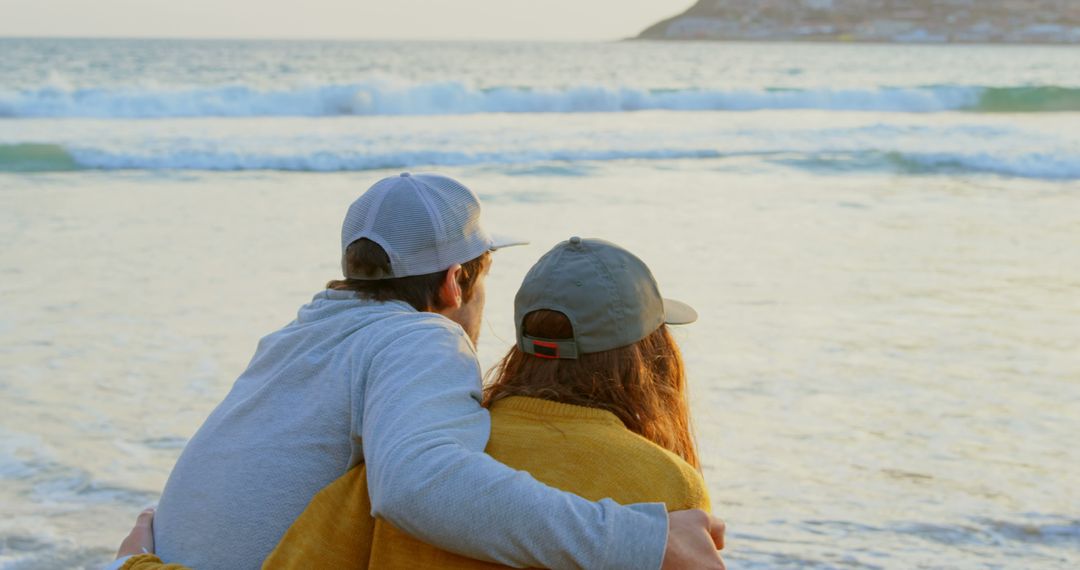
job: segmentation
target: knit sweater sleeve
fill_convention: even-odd
[[[707,487],[701,473],[696,469],[684,463],[681,468],[685,488],[683,492],[683,501],[681,505],[669,505],[673,510],[688,509],[700,509],[712,513],[711,501]]]
[[[436,325],[416,328],[397,337],[374,356],[363,382],[362,410],[353,410],[361,425],[353,427],[361,433],[373,514],[426,542],[465,556],[516,567],[612,569],[659,569],[667,540],[667,515],[663,504],[619,505],[610,500],[592,502],[541,484],[525,472],[512,470],[483,453],[491,427],[487,411],[480,406],[480,371],[471,342],[458,326]]]

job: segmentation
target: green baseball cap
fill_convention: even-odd
[[[661,298],[656,281],[645,263],[625,249],[613,243],[598,239],[573,237],[558,244],[541,258],[528,272],[515,298],[515,318],[518,346],[522,351],[542,358],[561,359],[576,359],[579,355],[600,352],[634,344],[654,332],[663,324],[688,324],[697,320],[697,311],[683,302]],[[524,316],[538,310],[558,311],[568,317],[573,329],[573,339],[545,339],[524,335]]]

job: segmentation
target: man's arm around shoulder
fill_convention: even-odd
[[[432,325],[398,337],[375,356],[367,376],[362,410],[354,410],[354,417],[363,419],[353,430],[361,434],[374,515],[384,517],[394,525],[427,542],[456,553],[517,567],[655,569],[681,559],[690,541],[668,542],[668,516],[662,504],[621,506],[609,500],[594,503],[541,484],[527,474],[504,466],[483,453],[490,430],[489,415],[480,405],[480,371],[470,342],[462,332]],[[682,524],[672,526],[676,533],[684,532]],[[698,536],[709,536],[703,525]]]

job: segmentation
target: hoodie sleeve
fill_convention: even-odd
[[[429,325],[397,337],[375,355],[364,379],[357,379],[365,397],[355,399],[363,409],[354,411],[354,433],[361,435],[373,513],[425,542],[468,557],[517,567],[657,570],[661,565],[667,541],[668,518],[664,504],[619,505],[608,499],[595,503],[542,484],[525,472],[513,470],[483,453],[490,433],[490,418],[481,404],[481,374],[472,343],[457,325]]]

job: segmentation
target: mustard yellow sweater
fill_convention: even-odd
[[[591,500],[611,498],[620,503],[665,502],[669,510],[711,509],[702,475],[679,457],[626,429],[616,416],[607,411],[530,398],[516,397],[498,401],[492,408],[492,434],[486,451],[494,458],[514,468],[526,471],[540,481]],[[464,558],[418,541],[381,519],[372,519],[363,467],[352,469],[316,495],[264,563],[263,569],[337,568],[372,569],[459,569],[506,568],[502,566]],[[122,570],[163,570],[161,562],[149,554],[131,558]]]

